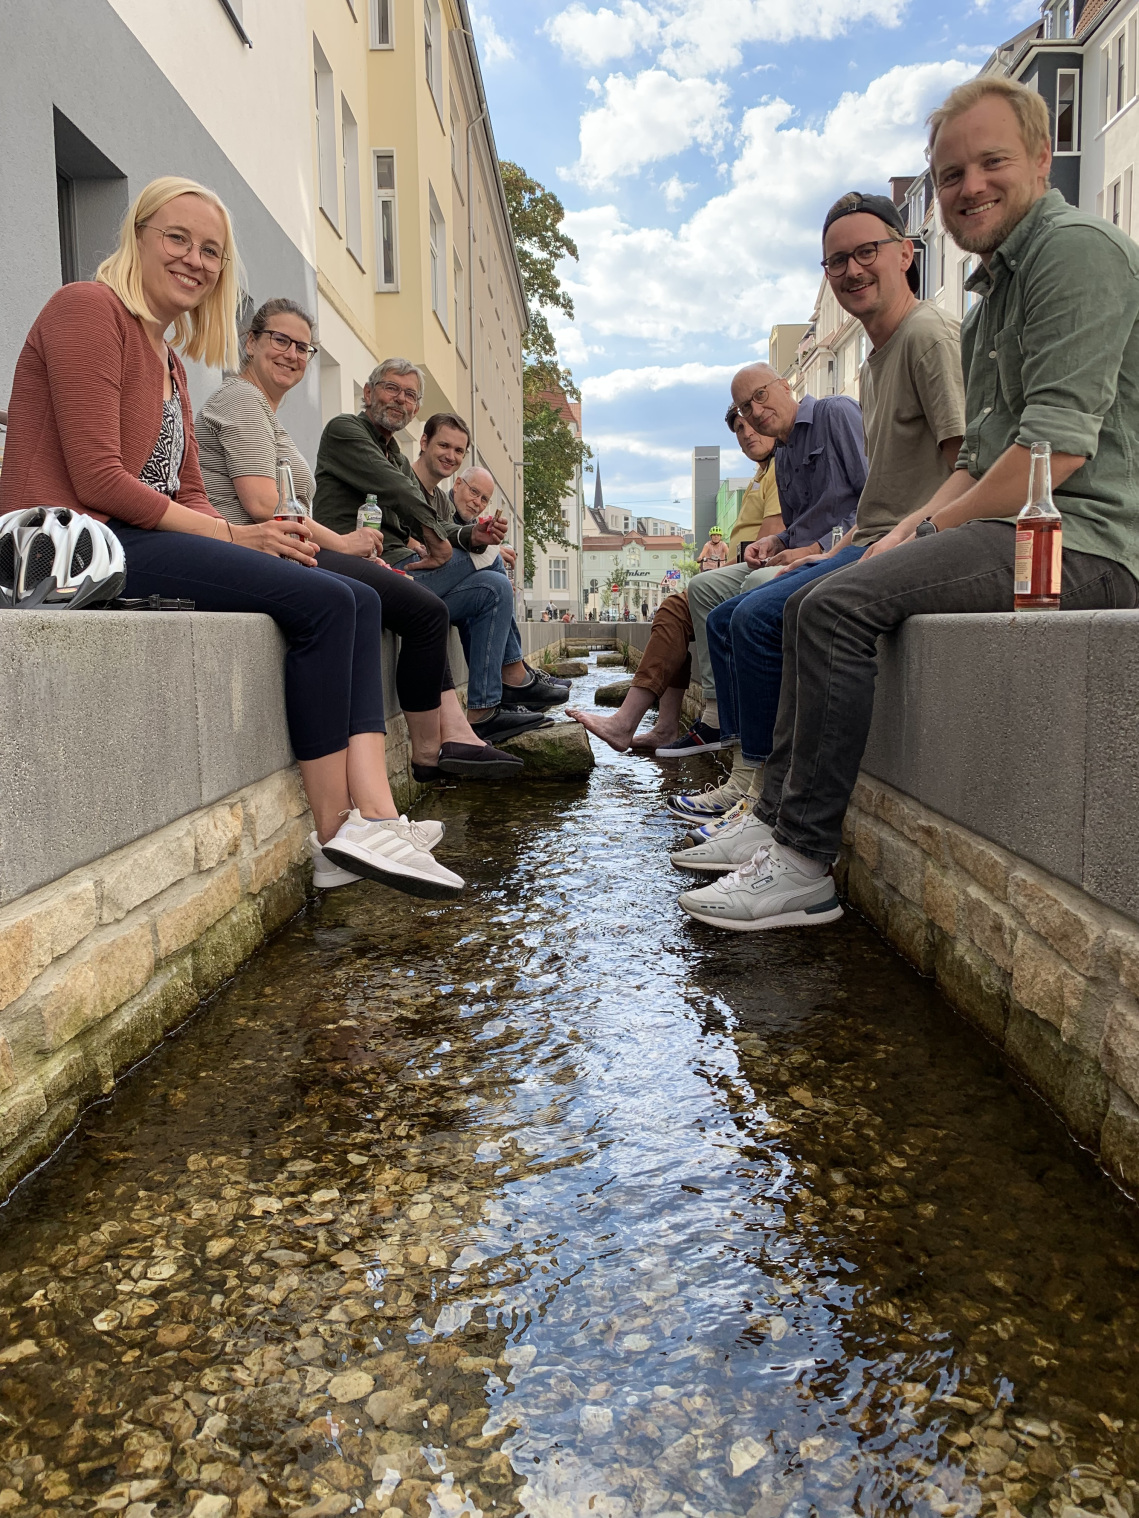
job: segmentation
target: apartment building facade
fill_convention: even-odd
[[[316,195],[316,248],[322,418],[358,408],[366,378],[381,357],[406,356],[425,370],[426,384],[421,414],[401,443],[410,456],[426,416],[440,410],[460,414],[472,428],[473,458],[495,479],[495,504],[512,518],[511,542],[522,547],[522,339],[527,326],[526,304],[466,0],[308,0],[312,177]]]
[[[117,246],[119,226],[133,196],[151,179],[170,172],[191,177],[215,189],[231,210],[250,295],[283,292],[315,305],[317,286],[308,110],[282,108],[282,102],[307,100],[305,0],[183,0],[166,6],[133,0],[0,0],[0,135],[6,146],[0,158],[0,256],[5,272],[5,298],[0,304],[0,409],[5,409],[15,365],[28,329],[43,304],[61,283],[90,278],[99,262]],[[320,429],[319,391],[315,372],[283,402],[282,419],[306,454],[314,455]],[[188,383],[196,407],[216,388],[220,375],[191,364]],[[267,129],[249,130],[261,100]]]

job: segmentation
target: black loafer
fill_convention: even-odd
[[[551,720],[542,713],[521,709],[507,710],[499,706],[487,717],[470,725],[477,737],[487,743],[508,739],[552,724]]]
[[[521,757],[500,751],[488,744],[473,745],[454,742],[442,743],[437,767],[441,774],[479,779],[504,779],[516,776],[524,766]]]

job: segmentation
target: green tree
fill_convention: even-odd
[[[561,285],[556,266],[561,258],[578,258],[577,246],[562,228],[565,211],[560,200],[516,164],[503,160],[500,165],[529,312],[529,330],[523,342],[523,402],[525,575],[531,579],[534,569],[533,543],[545,549],[550,542],[566,548],[576,547],[566,538],[561,503],[579,467],[584,467],[591,453],[556,408],[560,394],[575,400],[581,398],[569,370],[560,366],[547,312],[558,311],[573,319],[573,301]]]

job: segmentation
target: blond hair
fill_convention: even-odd
[[[138,229],[172,200],[188,193],[197,196],[219,212],[225,231],[223,252],[228,256],[213,290],[197,307],[175,319],[172,344],[191,360],[202,361],[211,368],[237,368],[239,361],[237,315],[243,273],[237,253],[231,220],[226,206],[215,193],[195,181],[178,176],[163,176],[147,184],[131,204],[123,221],[117,250],[99,265],[94,280],[109,286],[132,314],[144,322],[157,320],[147,305],[142,283],[142,269],[137,237]]]
[[[1016,117],[1023,141],[1030,158],[1034,158],[1046,147],[1051,146],[1051,126],[1047,104],[1039,93],[1017,82],[1001,76],[981,76],[956,87],[945,100],[927,119],[929,130],[927,156],[932,159],[938,132],[945,123],[971,109],[985,98],[994,97],[1005,100]]]

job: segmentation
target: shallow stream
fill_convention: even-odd
[[[675,780],[651,762],[605,753],[587,786],[454,787],[421,809],[448,822],[440,854],[472,882],[461,904],[414,903],[367,884],[331,893],[295,920],[200,1014],[86,1118],[78,1135],[0,1211],[0,1515],[124,1512],[127,1518],[274,1514],[539,1515],[543,1518],[841,1518],[853,1514],[1134,1515],[1139,1494],[1139,1381],[1135,1373],[1139,1231],[1135,1212],[986,1044],[854,914],[817,932],[724,937],[686,921],[674,904],[684,883],[665,856],[682,834],[659,807]],[[679,772],[689,788],[713,776],[706,759]]]

